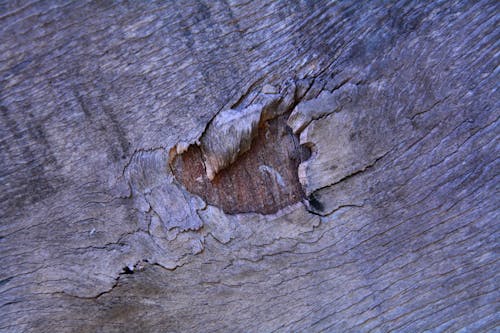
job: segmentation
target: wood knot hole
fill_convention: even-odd
[[[218,173],[212,181],[207,178],[204,167],[201,149],[195,145],[191,145],[186,152],[173,157],[170,165],[176,179],[185,186],[188,191],[203,198],[208,204],[219,207],[227,214],[254,212],[264,214],[272,214],[305,198],[304,192],[298,178],[298,167],[301,162],[307,160],[311,154],[309,149],[299,144],[299,139],[286,124],[288,113],[263,123],[259,127],[258,133],[252,142],[250,150],[243,154],[232,164]]]

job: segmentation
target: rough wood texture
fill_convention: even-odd
[[[108,2],[92,1],[0,2],[0,258],[0,332],[209,332],[232,331],[259,332],[421,332],[484,332],[498,330],[499,282],[499,130],[498,75],[499,5],[497,1],[192,1],[178,2]],[[220,112],[268,105],[265,94],[273,94],[276,86],[281,96],[266,117],[292,110],[288,123],[312,151],[311,157],[300,165],[298,173],[308,198],[272,214],[227,214],[189,191],[171,173],[168,162],[171,149],[182,151],[209,131],[209,125]]]
[[[291,205],[304,199],[304,192],[298,178],[298,167],[300,163],[308,159],[310,154],[306,147],[300,146],[299,139],[286,124],[287,114],[265,122],[256,130],[256,137],[252,140],[250,149],[238,158],[232,164],[221,171],[210,181],[205,173],[204,162],[200,148],[193,144],[185,153],[175,156],[171,164],[172,171],[178,181],[190,192],[199,196],[209,204],[222,208],[224,212],[231,214],[253,212],[264,214],[270,214]],[[220,136],[231,134],[223,132]]]

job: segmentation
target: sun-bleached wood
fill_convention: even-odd
[[[217,1],[153,2],[89,1],[1,2],[0,7],[0,229],[0,332],[456,332],[489,332],[498,328],[499,149],[498,144],[498,1],[473,1]],[[308,197],[273,214],[227,214],[186,190],[170,171],[170,153],[180,154],[201,138],[224,110],[243,110],[262,104],[265,118],[292,111],[288,123],[314,152],[298,169]]]

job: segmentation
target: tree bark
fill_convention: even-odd
[[[4,2],[0,4],[0,258],[0,332],[422,332],[482,332],[498,330],[499,148],[498,64],[499,8],[498,1],[192,1],[178,2],[110,2],[90,1]]]

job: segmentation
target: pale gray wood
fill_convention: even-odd
[[[499,2],[485,1],[258,1],[108,2],[90,1],[0,2],[0,249],[0,332],[369,332],[453,332],[485,332],[498,330],[499,146],[498,70]],[[216,115],[230,109],[240,110],[263,102],[264,95],[280,92],[283,109],[294,110],[289,122],[305,143],[317,149],[301,167],[301,178],[310,197],[273,215],[246,214],[228,215],[188,192],[171,174],[168,164],[170,150],[198,141]]]

